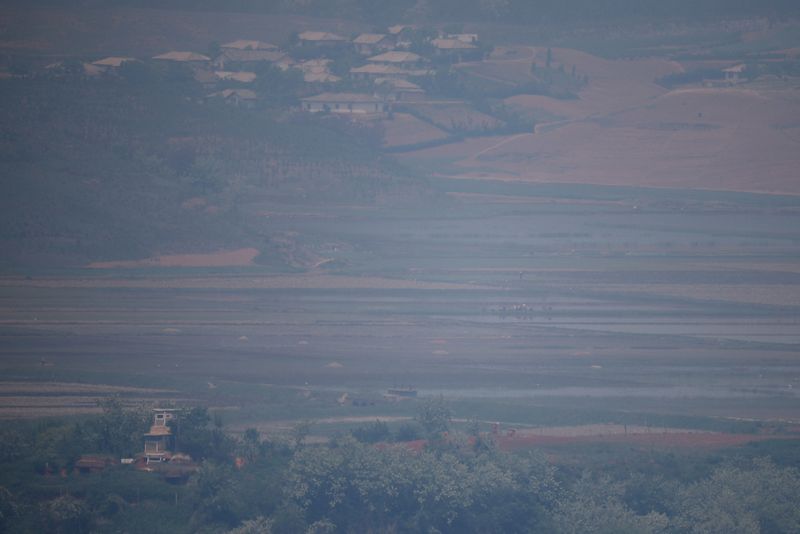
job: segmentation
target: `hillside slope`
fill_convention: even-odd
[[[15,79],[0,81],[0,162],[0,240],[6,265],[25,264],[79,265],[98,260],[135,259],[163,253],[199,252],[250,246],[270,233],[262,221],[251,217],[253,203],[370,203],[388,196],[415,194],[416,181],[377,151],[376,134],[365,125],[261,110],[255,112],[184,96],[192,93],[178,81],[161,81],[158,86],[124,83],[118,80]]]

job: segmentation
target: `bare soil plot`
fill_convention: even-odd
[[[180,396],[177,391],[170,390],[94,384],[51,382],[6,382],[0,382],[0,419],[34,418],[78,415],[98,413],[102,410],[97,401],[108,398],[117,398],[128,404],[156,404],[160,402],[175,402]],[[53,365],[50,361],[45,365]]]
[[[728,190],[799,194],[800,188],[795,177],[800,138],[793,137],[793,121],[800,116],[800,97],[790,92],[758,92],[742,89],[700,89],[674,91],[661,96],[640,107],[605,116],[564,122],[549,130],[544,126],[539,127],[536,134],[503,139],[491,138],[460,145],[431,149],[418,157],[435,158],[444,156],[458,160],[455,166],[465,173],[473,173],[482,168],[490,168],[499,175],[522,181]]]
[[[750,284],[744,285],[718,284],[696,284],[692,285],[680,284],[661,284],[647,285],[628,284],[624,285],[603,286],[602,289],[623,294],[637,294],[659,296],[681,297],[693,299],[721,301],[742,304],[756,304],[786,306],[794,306],[800,303],[800,287],[793,285],[765,284],[761,285]]]
[[[34,287],[69,288],[158,288],[208,289],[212,288],[237,289],[365,289],[370,288],[393,289],[480,289],[477,285],[442,282],[430,282],[413,280],[385,278],[373,276],[354,276],[315,274],[287,274],[285,275],[199,277],[195,276],[177,277],[164,277],[152,276],[137,278],[41,278],[33,280],[23,280],[16,278],[0,278],[0,286],[13,287],[25,286]]]
[[[656,77],[683,69],[676,63],[664,60],[606,60],[573,50],[554,49],[554,59],[585,73],[590,81],[577,100],[557,100],[546,96],[523,95],[507,98],[507,105],[518,113],[540,118],[535,135],[488,137],[420,151],[403,156],[409,161],[448,164],[451,172],[467,177],[481,177],[536,182],[707,189],[799,194],[800,188],[796,179],[797,152],[800,147],[800,96],[784,82],[773,84],[757,83],[731,88],[703,88],[669,91],[653,83]],[[542,59],[542,49],[536,49],[537,61]],[[505,68],[514,68],[515,63],[508,63]]]
[[[384,422],[394,422],[409,421],[414,419],[410,416],[380,415],[374,416],[352,416],[330,417],[315,419],[309,422],[315,427],[321,425],[325,426],[330,425],[337,427],[341,425],[371,423],[377,420]],[[248,428],[255,428],[261,432],[267,434],[287,432],[295,428],[298,424],[303,423],[303,420],[277,420],[243,424],[233,425],[225,429],[235,433],[242,432]]]
[[[413,103],[408,105],[417,116],[441,129],[451,132],[469,133],[490,131],[502,126],[503,122],[491,116],[476,110],[470,106],[462,103]]]
[[[178,390],[183,398],[198,398],[211,406],[238,406],[225,424],[248,426],[270,421],[412,415],[414,405],[341,406],[336,400],[345,392],[379,398],[392,384],[413,384],[422,396],[443,394],[458,406],[457,416],[549,426],[616,421],[655,421],[660,427],[730,429],[728,420],[706,426],[703,417],[799,420],[797,305],[792,303],[800,278],[789,266],[798,253],[797,212],[749,195],[721,195],[749,203],[745,211],[736,203],[723,210],[706,204],[707,193],[681,193],[678,204],[658,192],[637,190],[633,196],[594,196],[594,188],[581,188],[577,199],[538,197],[538,204],[444,204],[434,214],[400,210],[382,214],[354,207],[345,217],[316,211],[269,217],[275,231],[294,231],[319,237],[303,242],[326,255],[334,242],[354,267],[347,274],[265,274],[260,266],[209,271],[139,269],[95,270],[73,276],[0,278],[0,372],[10,380],[102,383]],[[309,397],[283,390],[291,386],[311,390]],[[35,407],[50,410],[52,401]]]
[[[11,382],[5,381],[0,383],[0,396],[19,395],[102,395],[133,394],[146,395],[175,393],[174,391],[149,388],[139,388],[101,384],[70,383],[56,382]]]
[[[385,146],[390,147],[409,145],[437,140],[446,138],[447,134],[440,129],[407,113],[395,113],[392,119],[382,121],[384,129],[384,142]]]
[[[94,262],[88,265],[89,268],[102,269],[149,267],[224,267],[253,265],[255,259],[260,252],[254,248],[244,248],[231,251],[222,251],[213,253],[197,254],[181,254],[165,255],[139,260],[129,260]]]
[[[515,450],[535,447],[587,443],[609,443],[672,449],[673,448],[696,450],[701,449],[716,449],[739,446],[749,443],[778,439],[784,439],[795,440],[800,438],[793,436],[786,436],[743,434],[731,434],[711,432],[666,432],[662,433],[638,433],[586,436],[526,436],[502,437],[498,439],[498,445],[503,450]]]
[[[558,48],[552,49],[554,61],[563,64],[570,69],[574,65],[578,74],[588,76],[589,85],[581,91],[577,100],[562,100],[539,95],[519,95],[506,99],[506,104],[521,111],[541,110],[558,117],[572,119],[611,113],[639,105],[667,91],[653,81],[658,77],[674,72],[679,72],[684,69],[677,63],[662,59],[622,60],[608,60],[575,50]],[[543,64],[546,59],[546,49],[536,47],[536,63]]]

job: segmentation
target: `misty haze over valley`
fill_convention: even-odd
[[[800,533],[800,3],[786,1],[524,0],[112,0],[11,0],[0,7],[0,504],[0,532],[403,533],[407,532]]]

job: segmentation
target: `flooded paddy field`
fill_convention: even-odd
[[[275,269],[269,262],[246,268],[81,270],[4,278],[0,282],[0,369],[6,381],[99,384],[173,391],[172,397],[218,406],[235,426],[272,420],[413,415],[414,401],[390,403],[383,397],[388,387],[412,384],[422,396],[442,395],[453,403],[457,417],[537,425],[652,422],[663,426],[714,426],[714,419],[800,422],[800,202],[787,197],[739,196],[713,202],[705,192],[696,197],[623,195],[619,198],[559,199],[532,195],[512,204],[476,192],[459,200],[447,199],[436,212],[393,209],[320,208],[320,213],[296,215],[289,208],[271,207],[267,223],[272,233],[292,236],[292,248],[321,259],[323,267]],[[26,416],[20,396],[0,395],[0,411],[16,406],[14,416]],[[343,393],[371,400],[357,408],[337,402]]]

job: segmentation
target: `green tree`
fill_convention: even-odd
[[[417,440],[421,438],[420,428],[418,424],[414,423],[403,423],[397,430],[395,434],[395,441],[412,441]]]
[[[19,506],[16,499],[13,494],[4,487],[0,486],[0,533],[8,532],[11,522],[17,517]]]
[[[593,478],[587,473],[582,478],[578,480],[565,499],[561,500],[555,508],[554,525],[556,532],[567,534],[606,534],[631,533],[652,534],[666,532],[669,523],[667,515],[655,512],[638,515],[623,502],[624,485],[613,481],[606,477]]]
[[[347,436],[333,443],[330,447],[315,448],[309,447],[297,453],[291,462],[285,485],[287,499],[299,506],[308,521],[330,520],[341,531],[383,531],[389,529],[412,532],[527,532],[547,526],[547,510],[557,499],[559,487],[554,478],[554,470],[543,458],[512,456],[500,453],[459,455],[449,451],[412,453],[401,447],[384,449],[362,444]]]
[[[147,410],[141,407],[126,410],[118,399],[108,399],[98,402],[102,410],[101,416],[82,427],[76,427],[76,432],[86,434],[86,439],[94,442],[94,447],[97,452],[103,452],[121,456],[130,456],[141,449],[142,435],[149,429],[150,415]]]
[[[190,480],[190,489],[194,506],[192,521],[194,525],[219,524],[229,526],[235,526],[238,522],[241,511],[236,474],[230,466],[217,464],[206,460]]]
[[[236,443],[233,438],[226,434],[224,430],[218,427],[210,428],[211,419],[206,408],[202,407],[193,407],[179,411],[175,420],[170,422],[171,426],[176,437],[176,447],[178,451],[186,453],[196,460],[210,459],[220,463],[230,462],[236,450]]]
[[[421,426],[425,434],[428,439],[440,439],[442,434],[449,430],[452,417],[452,412],[450,408],[441,396],[426,400],[419,409],[415,419]]]
[[[691,533],[774,532],[779,533],[800,532],[800,507],[797,500],[800,493],[800,471],[793,468],[779,468],[768,459],[756,459],[751,465],[742,467],[727,465],[716,469],[708,478],[690,485],[679,494],[673,524],[677,531]]]
[[[290,68],[292,69],[283,70],[271,64],[266,64],[256,70],[257,77],[254,83],[254,88],[258,94],[262,96],[266,105],[273,107],[283,107],[295,104],[297,101],[297,96],[304,85],[303,76],[302,72],[298,69]]]
[[[309,434],[314,422],[309,420],[305,420],[297,423],[292,429],[291,438],[295,449],[299,449],[303,447],[306,438]]]
[[[45,522],[50,532],[68,534],[88,532],[90,520],[90,514],[88,509],[82,501],[69,495],[64,495],[45,503],[41,506],[42,510],[42,518]]]
[[[383,441],[387,441],[391,435],[388,426],[385,422],[378,420],[374,421],[374,422],[359,426],[351,431],[351,434],[359,441],[363,443],[377,443]]]
[[[273,520],[259,516],[254,519],[244,521],[241,525],[227,532],[226,534],[273,534]]]

